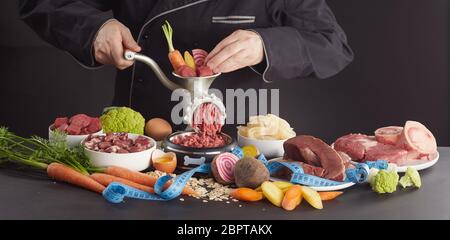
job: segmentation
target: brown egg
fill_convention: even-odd
[[[170,124],[165,120],[161,118],[153,118],[148,121],[145,126],[145,134],[150,137],[156,140],[156,141],[160,141],[164,139],[164,138],[172,133],[172,128]]]

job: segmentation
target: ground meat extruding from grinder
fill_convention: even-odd
[[[214,104],[209,102],[201,105],[194,111],[192,122],[192,127],[196,132],[192,134],[178,136],[172,141],[176,144],[188,147],[201,148],[207,148],[220,147],[226,145],[226,140],[221,133],[222,124],[221,120],[223,116],[219,108]]]

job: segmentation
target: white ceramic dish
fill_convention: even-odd
[[[89,136],[90,135],[67,135],[66,138],[67,145],[70,147],[75,147],[79,145],[85,138]],[[54,131],[52,130],[53,126],[53,124],[49,126],[48,131],[48,135],[49,141],[53,141],[55,139],[54,135]],[[98,135],[103,133],[103,131],[101,129],[100,131],[93,134],[94,135]]]
[[[437,152],[429,157],[431,157],[431,160],[410,160],[405,163],[405,165],[399,166],[397,166],[397,172],[404,173],[402,172],[406,172],[407,168],[410,167],[411,167],[419,171],[422,170],[426,169],[431,167],[437,163],[439,159],[439,152]]]
[[[267,159],[272,158],[280,157],[284,155],[283,143],[288,139],[284,140],[258,140],[245,137],[240,135],[238,130],[237,137],[238,135],[238,145],[241,147],[248,145],[252,145],[256,147]]]
[[[99,167],[117,166],[126,168],[135,171],[143,171],[151,166],[151,157],[153,152],[156,148],[156,141],[151,138],[144,136],[151,141],[152,147],[146,150],[139,152],[118,154],[120,153],[109,153],[94,151],[86,148],[84,148],[86,155],[90,158],[92,166]],[[134,140],[141,135],[135,134],[128,134],[129,138]]]

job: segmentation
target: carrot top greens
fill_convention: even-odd
[[[169,22],[166,20],[164,24],[162,26],[163,31],[165,35],[167,42],[168,42],[169,52],[171,52],[175,51],[175,49],[173,45],[173,39],[172,41],[173,35],[173,30]]]
[[[10,161],[27,165],[35,168],[46,169],[49,164],[55,162],[66,165],[86,175],[87,176],[90,163],[89,158],[85,155],[81,146],[74,148],[69,148],[64,141],[65,137],[64,133],[57,132],[55,135],[55,141],[51,142],[45,139],[35,136],[28,138],[21,137],[11,132],[5,127],[0,127],[0,163],[6,161]]]

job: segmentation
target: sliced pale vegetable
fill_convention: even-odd
[[[243,146],[242,149],[244,156],[245,157],[252,157],[256,158],[259,154],[259,152],[257,148],[253,145],[245,145],[247,146]]]
[[[238,200],[245,201],[258,201],[262,199],[263,198],[263,194],[262,193],[249,188],[237,188],[232,191],[230,195],[234,198]]]
[[[188,52],[190,51],[185,51],[184,54],[184,58],[186,65],[190,67],[195,71],[196,70],[196,66],[193,56]]]
[[[276,181],[272,183],[278,187],[278,188],[282,189],[282,190],[290,187],[294,185],[295,184],[290,183],[292,182],[279,181]]]
[[[318,192],[306,186],[302,186],[302,194],[305,200],[313,207],[317,209],[323,209],[323,206],[321,198]]]
[[[286,192],[288,188],[294,185],[295,184],[289,183],[291,182],[279,181],[273,181],[275,182],[271,182],[275,185],[281,190],[284,192]],[[260,185],[259,187],[255,189],[255,191],[259,191],[260,193],[262,190]]]
[[[289,187],[286,192],[283,198],[282,205],[282,207],[286,210],[291,211],[293,210],[301,203],[302,199],[302,187],[298,185],[294,185],[290,187]]]
[[[284,195],[282,191],[275,185],[272,182],[266,181],[261,186],[262,191],[265,197],[273,204],[278,207],[281,207],[281,205]]]

